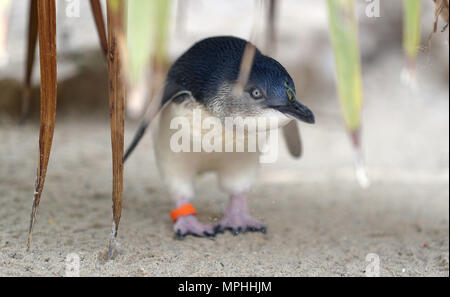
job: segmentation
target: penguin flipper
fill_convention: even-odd
[[[292,121],[282,128],[283,133],[286,143],[286,144],[291,155],[296,158],[300,158],[302,156],[303,150],[300,132],[299,126],[297,122],[298,121]]]
[[[190,92],[175,84],[170,82],[165,85],[161,101],[157,102],[159,107],[154,108],[155,105],[151,103],[148,105],[146,113],[131,143],[128,147],[124,155],[124,162],[125,162],[137,146],[140,141],[144,135],[153,118],[155,118],[155,115],[159,112],[170,102],[180,102],[186,98],[192,96],[191,92]],[[157,97],[153,99],[158,99]]]
[[[191,92],[175,83],[168,81],[165,86],[163,95],[161,103],[161,110],[165,107],[167,103],[171,102],[180,103],[185,99],[192,96]]]

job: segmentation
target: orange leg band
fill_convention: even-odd
[[[179,217],[187,216],[192,215],[197,215],[197,212],[192,204],[185,204],[179,208],[171,211],[170,214],[173,221],[174,222],[176,222]]]

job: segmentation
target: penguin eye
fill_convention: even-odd
[[[263,94],[261,90],[257,87],[254,87],[250,89],[249,92],[253,99],[261,99],[263,98]]]

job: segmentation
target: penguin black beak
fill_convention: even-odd
[[[312,111],[307,107],[296,100],[289,100],[286,105],[272,106],[270,107],[286,115],[307,123],[312,124],[316,123],[315,122],[315,117]]]

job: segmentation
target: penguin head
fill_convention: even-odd
[[[315,119],[314,115],[310,109],[298,101],[296,95],[295,85],[289,74],[281,64],[272,58],[262,55],[256,55],[250,76],[242,96],[254,104],[254,108],[258,109],[261,114],[275,114],[280,113],[290,119],[296,119],[311,124],[315,123]]]
[[[197,43],[182,56],[177,61],[169,72],[169,80],[177,85],[182,89],[190,91],[196,100],[207,107],[212,114],[220,118],[229,117],[278,117],[281,121],[280,126],[294,119],[310,123],[315,123],[313,112],[297,100],[294,82],[284,67],[274,59],[264,55],[256,48],[251,70],[247,83],[236,92],[242,61],[248,41],[238,38],[225,36],[208,38]]]
[[[214,91],[211,96],[205,98],[205,104],[210,106],[217,113],[227,116],[256,117],[278,117],[280,121],[280,127],[291,120],[299,120],[311,124],[315,123],[315,118],[313,112],[307,107],[297,100],[295,85],[291,77],[284,67],[274,59],[264,55],[257,50],[253,62],[249,78],[246,84],[240,92],[235,92],[237,86],[241,60],[237,62],[227,64],[224,68],[223,74],[214,78],[222,82]],[[229,67],[233,67],[230,71]]]

